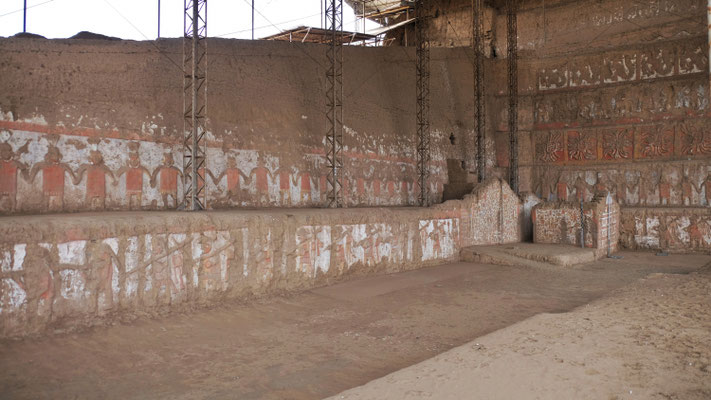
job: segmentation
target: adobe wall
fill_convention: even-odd
[[[643,207],[664,214],[664,207],[711,210],[711,116],[709,107],[707,21],[706,2],[701,0],[655,0],[635,2],[604,0],[599,2],[546,1],[545,10],[540,2],[525,2],[518,18],[519,40],[519,157],[521,188],[549,201],[589,201],[597,194],[611,192],[621,207]],[[507,90],[506,59],[492,61],[499,72],[494,81],[502,90],[494,94],[494,105],[487,114],[493,119],[497,165],[506,177],[508,165]],[[498,54],[506,56],[505,14],[498,14],[495,25]],[[670,231],[676,243],[683,243],[682,233]],[[704,220],[699,222],[701,231],[711,228]]]
[[[619,206],[611,196],[607,198],[597,198],[590,202],[579,203],[573,202],[544,202],[535,206],[532,211],[533,231],[533,239],[534,243],[559,244],[567,244],[581,246],[581,235],[584,247],[599,249],[598,255],[605,254],[609,250],[613,252],[617,251],[620,238],[620,224],[621,218]]]
[[[520,189],[548,201],[591,201],[596,194],[611,192],[627,215],[639,214],[641,208],[654,222],[669,215],[668,207],[676,208],[668,224],[684,215],[699,215],[698,232],[711,231],[711,225],[703,213],[711,213],[711,144],[706,1],[700,0],[656,0],[634,1],[608,0],[589,2],[570,0],[522,0],[518,12],[519,145]],[[495,165],[486,171],[492,176],[508,177],[509,157],[506,11],[503,2],[485,2],[484,26],[487,55],[487,136],[494,141]],[[433,46],[471,46],[471,2],[466,0],[434,0],[430,2],[432,19],[428,30]],[[690,242],[684,229],[670,229],[668,242],[678,249],[699,250],[701,241]],[[648,239],[622,240],[622,245],[631,248],[647,248]],[[632,237],[647,237],[638,229],[626,229]],[[681,225],[692,224],[685,218]]]
[[[170,39],[155,42],[25,39],[0,39],[0,75],[0,212],[30,214],[65,211],[173,209],[182,192],[182,51],[180,40]],[[311,44],[210,39],[208,46],[208,206],[213,209],[235,207],[320,207],[326,202],[325,134],[326,47]],[[344,147],[346,205],[351,206],[414,205],[417,197],[416,179],[415,74],[413,49],[347,47],[345,52],[344,93],[345,126]],[[432,49],[432,202],[439,202],[446,177],[446,158],[465,160],[469,171],[476,171],[471,130],[471,66],[465,52],[457,49]]]
[[[466,245],[520,242],[521,203],[504,182],[492,180],[476,186],[474,194],[430,208],[370,208],[343,210],[296,210],[214,211],[199,213],[174,212],[113,213],[43,216],[3,217],[0,226],[0,337],[22,336],[57,329],[70,329],[110,321],[115,318],[184,309],[231,299],[241,299],[320,286],[354,275],[395,272],[458,260],[460,249]]]
[[[711,213],[707,207],[627,207],[622,210],[621,237],[620,244],[627,248],[637,250],[649,250],[669,252],[703,252],[707,253],[711,251]]]

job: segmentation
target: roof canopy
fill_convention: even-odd
[[[329,30],[313,27],[302,26],[291,29],[272,35],[261,38],[265,40],[276,40],[293,42],[324,43],[330,43],[332,32]],[[353,32],[343,31],[340,37],[341,42],[345,44],[376,39],[375,35]]]

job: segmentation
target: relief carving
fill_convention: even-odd
[[[663,157],[673,153],[674,133],[674,129],[665,129],[663,125],[641,127],[641,156],[650,158],[657,157]]]
[[[537,135],[536,152],[540,161],[547,162],[552,162],[561,161],[563,158],[563,132],[552,131],[542,135]]]
[[[74,175],[71,169],[65,164],[61,162],[62,155],[59,149],[55,145],[50,145],[44,158],[44,161],[34,165],[30,173],[30,181],[33,181],[38,173],[42,171],[42,188],[44,204],[44,209],[52,211],[61,211],[64,207],[64,197],[65,177],[68,173],[70,177],[74,181]]]
[[[632,52],[607,54],[601,62],[598,57],[588,56],[566,59],[563,64],[559,61],[540,67],[537,74],[538,90],[543,91],[566,88],[598,86],[602,83],[611,84],[644,80],[697,73],[702,73],[708,69],[708,57],[706,47],[697,40],[687,42],[648,46]],[[637,70],[639,65],[639,74]]]
[[[588,61],[587,61],[581,65],[571,67],[568,78],[570,88],[571,87],[583,87],[599,85],[601,82],[602,70],[602,66],[599,61],[598,57]]]
[[[670,76],[674,74],[674,67],[676,63],[676,55],[674,49],[669,48],[665,49],[661,48],[658,48],[647,51],[641,53],[641,61],[640,65],[641,69],[641,77],[644,79],[649,79]]]
[[[564,64],[557,66],[553,66],[540,70],[539,75],[539,88],[544,89],[550,89],[563,88],[568,86],[568,73],[567,66]]]
[[[568,150],[568,159],[571,160],[581,161],[586,160],[592,160],[596,158],[596,154],[597,142],[595,132],[591,131],[584,132],[572,131],[567,132]]]
[[[634,128],[620,128],[616,129],[607,129],[603,131],[603,158],[608,160],[629,159],[632,157],[633,148],[633,136]]]
[[[115,178],[112,171],[104,164],[103,155],[98,151],[92,150],[89,156],[90,164],[85,164],[79,167],[74,178],[74,184],[78,185],[82,179],[85,172],[87,176],[86,185],[86,205],[90,210],[104,209],[106,196],[106,176],[108,175],[115,183]]]
[[[0,144],[0,210],[12,212],[16,209],[17,201],[17,178],[19,174],[26,175],[26,166],[22,163],[16,160],[17,157],[9,143],[4,142]],[[25,171],[24,173],[20,171]]]
[[[711,154],[711,135],[703,123],[690,122],[686,122],[679,125],[681,133],[681,152],[685,155],[700,155]]]
[[[637,79],[637,54],[625,54],[619,57],[604,57],[604,82],[609,83],[626,82]]]
[[[128,144],[129,150],[129,154],[127,164],[119,169],[113,184],[117,185],[121,176],[125,174],[125,191],[128,202],[128,206],[130,210],[142,209],[142,201],[144,177],[148,175],[149,179],[151,175],[147,169],[141,164],[139,151],[140,145],[138,142],[132,142]]]
[[[678,59],[678,68],[679,74],[688,74],[702,72],[706,71],[708,68],[708,49],[703,46],[691,44],[680,46],[680,55]]]
[[[659,83],[645,85],[640,88],[624,88],[599,90],[592,94],[588,92],[575,92],[540,95],[534,98],[534,119],[536,123],[575,122],[581,119],[598,120],[640,118],[649,118],[674,112],[680,115],[686,115],[691,112],[696,113],[708,109],[707,89],[705,84],[697,82],[695,83]]]
[[[182,179],[183,175],[181,171],[176,167],[175,168],[173,154],[168,152],[164,154],[163,161],[163,165],[157,168],[154,171],[151,178],[151,187],[155,187],[158,183],[160,193],[163,203],[163,208],[170,209],[174,209],[178,207],[178,177]]]

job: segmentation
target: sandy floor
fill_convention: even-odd
[[[705,399],[711,399],[711,268],[706,271],[689,275],[654,274],[640,281],[616,291],[608,297],[565,314],[542,314],[512,326],[485,336],[426,361],[333,397],[333,399],[471,399]]]
[[[709,256],[680,256],[658,257],[648,253],[626,253],[623,260],[608,260],[560,271],[463,263],[353,281],[288,297],[245,304],[228,304],[208,310],[46,338],[0,343],[0,398],[163,398],[316,399],[330,396],[414,364],[504,327],[503,337],[471,350],[488,357],[492,375],[506,373],[528,352],[536,367],[523,377],[536,382],[540,368],[569,379],[552,386],[570,390],[577,387],[570,382],[623,381],[630,384],[612,387],[620,395],[657,376],[653,369],[666,366],[678,375],[663,374],[679,384],[670,393],[693,387],[709,358],[696,340],[708,334],[708,297],[704,310],[698,292],[710,290],[707,281],[687,281],[688,277],[673,275],[647,279],[684,300],[683,313],[666,305],[670,296],[655,298],[653,290],[637,286],[589,308],[599,313],[580,319],[579,313],[538,316],[519,325],[510,326],[540,313],[561,313],[590,302],[652,273],[689,273],[711,260]],[[637,347],[656,353],[658,346],[673,346],[688,355],[669,364],[648,363]],[[620,354],[624,361],[620,366],[603,358],[610,350]],[[675,324],[693,327],[695,334],[673,331]],[[610,334],[625,336],[635,334],[638,342],[625,342]],[[587,335],[589,329],[611,330],[602,336]],[[607,316],[602,303],[619,310]],[[510,390],[509,383],[498,380],[500,390]],[[464,358],[455,365],[479,362]],[[573,368],[568,376],[564,371],[583,362],[586,366]],[[671,291],[680,284],[684,291]]]

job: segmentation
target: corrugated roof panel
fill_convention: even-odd
[[[413,2],[406,0],[365,0],[365,4],[363,0],[345,0],[347,4],[351,6],[358,14],[362,12],[363,5],[365,5],[365,9],[366,14],[383,11],[389,8],[396,7],[402,5],[410,4]]]

